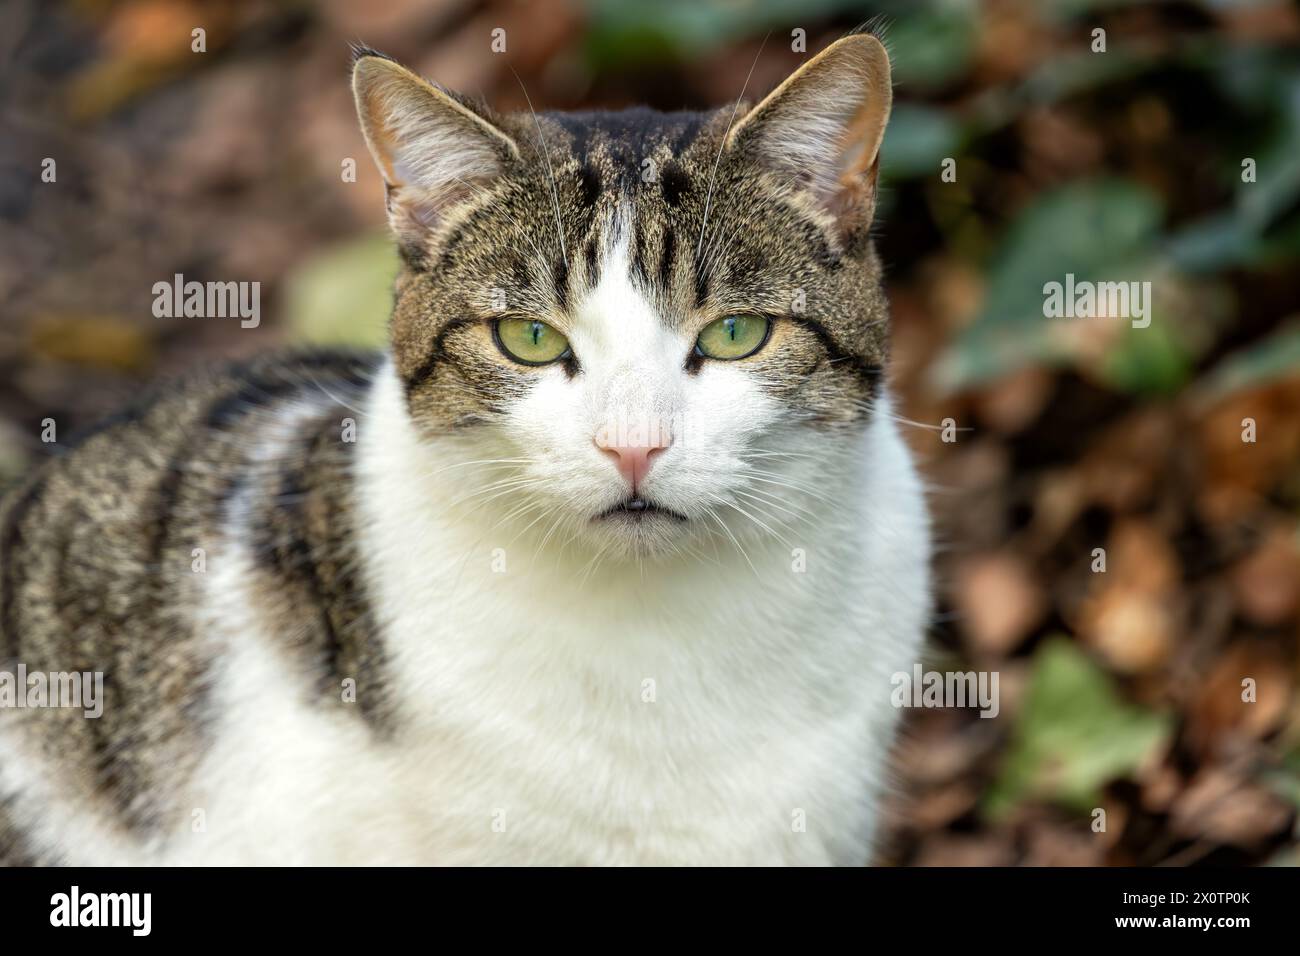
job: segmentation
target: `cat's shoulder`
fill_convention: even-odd
[[[279,352],[248,359],[219,361],[196,367],[149,385],[136,397],[90,425],[71,432],[68,437],[48,443],[48,456],[3,497],[6,505],[50,472],[65,470],[92,458],[100,465],[138,455],[144,445],[154,450],[182,445],[204,432],[218,431],[236,425],[250,413],[307,395],[337,396],[336,388],[350,393],[367,387],[381,361],[381,353],[338,349],[317,349]]]

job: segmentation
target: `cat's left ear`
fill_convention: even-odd
[[[499,176],[520,151],[511,137],[461,97],[435,86],[386,57],[364,49],[357,54],[353,68],[353,88],[360,122],[368,147],[385,181],[390,224],[400,240],[415,241],[439,224],[451,209]]]
[[[887,51],[876,37],[860,33],[838,40],[796,71],[734,126],[728,138],[728,148],[749,151],[755,160],[807,190],[816,202],[834,218],[843,236],[870,224],[874,204],[880,148],[892,104],[891,72]]]

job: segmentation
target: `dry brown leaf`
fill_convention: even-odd
[[[908,822],[913,828],[925,832],[940,830],[971,811],[975,807],[980,795],[980,788],[973,783],[961,782],[935,790],[925,792],[909,800],[905,811]]]
[[[147,368],[154,360],[154,344],[150,331],[140,323],[116,316],[98,315],[44,315],[36,318],[30,325],[30,346],[33,353],[44,358],[98,367],[129,371]]]
[[[1081,635],[1088,644],[1098,650],[1114,669],[1125,674],[1145,673],[1156,669],[1168,660],[1174,641],[1175,628],[1174,615],[1166,599],[1124,583],[1107,589],[1095,599],[1086,603],[1082,619]]]
[[[1234,393],[1200,416],[1198,435],[1205,478],[1196,498],[1199,513],[1210,523],[1220,525],[1242,520],[1261,503],[1264,495],[1287,475],[1294,475],[1300,462],[1300,381],[1299,377],[1279,381],[1256,389]],[[1254,441],[1243,440],[1253,426]]]
[[[1279,624],[1294,616],[1300,603],[1300,534],[1294,526],[1282,526],[1271,531],[1256,550],[1233,569],[1231,579],[1237,607],[1241,614],[1255,624],[1266,626]]]
[[[1178,421],[1171,410],[1158,407],[1149,407],[1136,412],[1094,437],[1080,464],[1088,500],[1100,504],[1117,513],[1133,512],[1150,499],[1167,479],[1167,461],[1170,450],[1181,440]]]
[[[1274,793],[1258,785],[1243,780],[1226,770],[1216,768],[1202,771],[1174,803],[1171,813],[1171,828],[1182,835],[1234,845],[1247,846],[1260,842],[1286,829],[1294,818],[1294,810]]]
[[[981,420],[996,431],[1009,435],[1017,434],[1030,425],[1041,413],[1053,390],[1053,378],[1044,368],[1027,367],[999,380],[976,397],[976,408]]]
[[[1025,164],[1035,178],[1053,178],[1079,174],[1097,165],[1104,151],[1104,142],[1094,126],[1060,106],[1044,106],[1028,110],[1017,125],[1026,151]]]
[[[956,570],[953,594],[963,633],[976,653],[1003,657],[1024,640],[1044,615],[1048,603],[1043,590],[1023,557],[1010,552],[985,554],[964,560]]]
[[[907,726],[897,753],[896,766],[899,774],[910,782],[926,787],[949,782],[972,770],[996,745],[998,737],[990,721],[977,721],[972,724],[966,716],[953,710],[920,713]]]
[[[940,834],[930,838],[923,843],[914,863],[918,866],[933,866],[937,867],[954,866],[970,867],[981,866],[1011,866],[1015,861],[1010,836],[995,832],[975,836]]]
[[[1279,728],[1291,711],[1294,692],[1292,671],[1276,650],[1261,643],[1239,642],[1223,653],[1203,682],[1188,708],[1188,741],[1199,752],[1205,754],[1229,752],[1237,747],[1241,738],[1248,740],[1263,738]],[[1242,700],[1247,690],[1243,685],[1245,680],[1254,681],[1254,701]]]
[[[939,327],[947,331],[949,335],[970,324],[975,317],[986,296],[986,278],[968,264],[950,256],[937,256],[926,261],[918,269],[917,291],[923,298],[926,312],[937,319]]]
[[[1164,534],[1149,521],[1128,518],[1116,524],[1106,544],[1106,571],[1092,574],[1091,591],[1080,607],[1076,624],[1081,638],[1100,653],[1115,670],[1127,674],[1149,673],[1168,661],[1180,623],[1178,584],[1181,576],[1177,556]]]
[[[1105,833],[1095,833],[1089,828],[1044,821],[1035,821],[1026,827],[1026,854],[1021,864],[1027,866],[1100,866],[1104,864],[1109,842]]]
[[[1185,782],[1177,770],[1165,760],[1142,768],[1138,774],[1138,782],[1141,787],[1141,805],[1144,810],[1153,813],[1165,813],[1184,788]]]

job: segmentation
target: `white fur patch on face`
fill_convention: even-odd
[[[761,380],[745,362],[707,361],[693,373],[686,368],[694,347],[694,332],[678,331],[660,315],[632,281],[627,235],[630,227],[614,231],[622,238],[606,252],[598,284],[574,304],[566,330],[581,372],[571,376],[558,367],[541,370],[537,384],[510,408],[504,428],[518,455],[530,460],[521,470],[534,481],[509,499],[541,498],[566,516],[563,521],[576,536],[590,538],[601,548],[640,554],[674,549],[689,538],[768,532],[797,512],[781,501],[787,494],[780,472],[809,471],[800,480],[813,483],[812,458],[804,429],[787,426],[787,408],[764,388]],[[598,447],[597,437],[604,435],[602,444],[667,446],[656,453],[635,495],[653,507],[648,515],[617,511],[631,496],[631,488],[610,454]]]
[[[311,845],[338,854],[362,845],[369,862],[568,863],[857,864],[868,861],[886,755],[900,711],[889,703],[889,675],[913,667],[925,619],[928,541],[919,484],[888,408],[832,444],[811,429],[762,437],[762,445],[812,465],[798,474],[777,465],[755,465],[818,493],[793,499],[791,542],[745,540],[743,553],[714,526],[713,543],[669,541],[662,551],[684,550],[677,558],[618,559],[614,529],[591,530],[585,505],[552,484],[528,491],[536,500],[476,506],[534,473],[515,470],[522,455],[513,432],[491,427],[424,436],[405,416],[401,384],[390,364],[378,373],[358,445],[358,523],[369,589],[381,617],[404,733],[376,752],[393,766],[363,760],[343,740],[330,758],[313,757],[320,798],[332,798]],[[807,832],[791,831],[791,808],[806,809]],[[501,524],[516,507],[546,508]],[[268,760],[273,776],[301,761]],[[571,524],[550,534],[551,522],[563,514]],[[686,528],[704,537],[708,525],[693,520]],[[518,531],[537,519],[533,541]]]

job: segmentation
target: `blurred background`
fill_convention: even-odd
[[[0,12],[0,483],[42,458],[41,420],[70,435],[165,373],[291,343],[381,344],[396,260],[383,228],[382,189],[357,130],[347,79],[350,41],[378,47],[446,86],[482,95],[499,108],[565,109],[646,104],[666,110],[732,103],[753,66],[749,96],[761,95],[828,42],[869,20],[884,34],[895,60],[896,105],[886,141],[878,232],[894,313],[894,382],[909,439],[929,479],[939,540],[939,605],[930,666],[1001,674],[1001,715],[981,720],[973,710],[908,711],[883,864],[1297,864],[1300,793],[1300,11],[1278,0],[932,0],[656,0],[370,0],[366,2],[205,2],[201,0],[8,0]],[[1118,318],[1044,320],[1042,285],[1065,278],[1150,280],[1154,305],[1147,329]],[[188,280],[260,281],[263,321],[154,318],[152,285],[178,273]],[[505,52],[490,50],[496,28],[505,30]]]

